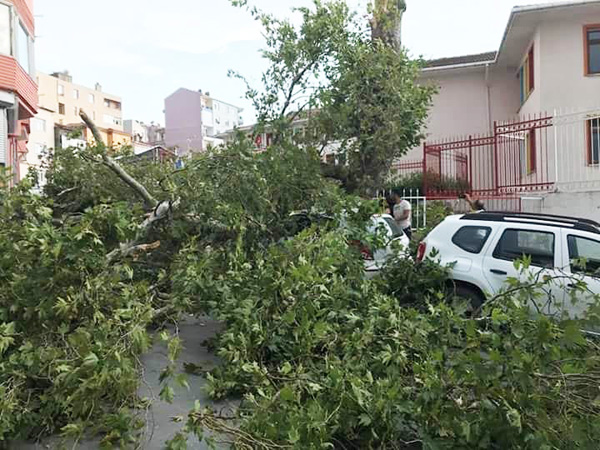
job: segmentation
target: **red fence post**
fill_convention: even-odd
[[[494,168],[494,180],[493,184],[496,195],[499,193],[499,180],[498,157],[498,140],[497,125],[497,121],[494,121],[494,128],[493,132],[494,142],[494,156],[493,160]]]
[[[469,135],[469,156],[468,165],[469,163],[468,169],[469,185],[469,189],[472,193],[473,189],[473,169],[472,148],[472,135]]]

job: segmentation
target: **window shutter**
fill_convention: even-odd
[[[533,45],[529,52],[528,59],[529,71],[528,76],[529,74],[529,91],[533,90],[535,86],[534,65],[534,50]]]

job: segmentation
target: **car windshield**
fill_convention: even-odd
[[[390,217],[383,217],[383,219],[389,226],[392,232],[392,238],[394,239],[400,237],[404,234],[402,230],[396,222],[395,220]]]

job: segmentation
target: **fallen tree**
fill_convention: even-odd
[[[598,380],[600,365],[597,342],[580,332],[583,322],[530,315],[526,305],[541,284],[514,285],[475,319],[464,315],[465,306],[448,295],[444,270],[434,264],[414,265],[408,260],[393,261],[380,281],[364,280],[362,258],[350,245],[376,207],[372,203],[348,195],[322,177],[317,147],[296,141],[285,113],[318,70],[334,70],[331,58],[343,55],[344,73],[330,73],[331,91],[322,85],[313,99],[331,99],[327,115],[332,136],[375,130],[378,140],[387,135],[374,107],[358,121],[343,105],[356,105],[369,95],[351,75],[353,66],[363,69],[376,89],[381,65],[363,67],[356,64],[391,61],[393,53],[369,43],[341,52],[347,31],[346,9],[340,1],[301,10],[305,23],[298,33],[289,22],[266,21],[274,41],[274,94],[266,96],[264,125],[280,133],[265,152],[256,154],[253,141],[241,136],[220,150],[193,156],[180,171],[168,163],[134,162],[125,157],[128,149],[108,149],[88,116],[81,116],[96,137],[96,143],[83,149],[57,149],[49,160],[44,196],[33,194],[27,181],[13,190],[0,189],[0,420],[0,442],[59,433],[76,439],[87,433],[103,433],[105,446],[134,446],[142,425],[135,412],[144,407],[135,394],[139,381],[139,357],[151,344],[150,325],[161,332],[161,317],[176,320],[179,313],[212,314],[227,327],[214,344],[224,365],[207,375],[211,394],[216,398],[233,395],[244,398],[238,414],[229,418],[202,408],[190,412],[181,434],[170,445],[182,449],[186,433],[217,431],[238,448],[595,448],[600,437]],[[413,88],[416,64],[397,54],[392,79],[403,83],[393,96],[409,93],[389,124],[404,148],[417,139],[429,91]],[[381,171],[365,171],[372,161],[383,161],[365,132],[353,156],[362,192]],[[297,233],[289,216],[295,210],[331,213],[334,222]],[[591,307],[585,325],[598,322],[598,305]],[[170,358],[176,358],[180,343],[171,339]],[[351,97],[341,96],[344,85],[350,87]],[[168,400],[173,392],[165,387],[162,397]],[[309,61],[322,56],[321,66]],[[575,301],[582,285],[572,291]]]

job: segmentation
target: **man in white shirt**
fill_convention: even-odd
[[[412,211],[412,207],[409,201],[403,199],[399,191],[393,191],[392,198],[395,203],[393,213],[394,218],[399,226],[404,232],[410,240],[412,237],[411,219]]]

